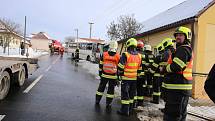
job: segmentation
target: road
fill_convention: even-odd
[[[45,56],[41,58],[39,63],[40,67],[35,73],[26,80],[26,82],[22,88],[13,87],[9,93],[9,96],[4,100],[0,102],[0,121],[64,121],[131,121],[138,121],[135,114],[129,117],[120,116],[115,112],[120,108],[119,99],[114,100],[111,110],[106,110],[105,105],[105,97],[102,101],[100,107],[94,105],[95,98],[95,94],[99,81],[95,79],[92,75],[88,74],[85,70],[79,67],[75,66],[71,62],[67,57],[61,58],[56,55],[52,56]]]

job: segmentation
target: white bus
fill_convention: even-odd
[[[73,54],[74,56],[76,48],[78,47],[79,49],[79,58],[81,59],[90,61],[98,63],[101,55],[103,52],[103,45],[105,44],[99,43],[84,43],[78,42],[80,43],[74,42],[72,42],[68,44],[68,52]]]

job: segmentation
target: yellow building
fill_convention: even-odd
[[[146,43],[150,44],[153,48],[165,38],[168,37],[174,38],[173,34],[177,26],[184,26],[189,28],[193,31],[192,45],[194,52],[194,56],[195,56],[194,60],[193,73],[208,73],[215,62],[215,54],[213,54],[215,51],[215,22],[215,0],[188,0],[176,6],[169,9],[168,10],[157,15],[144,22],[143,23],[144,28],[142,29],[142,33],[135,36],[136,39],[143,38]],[[204,83],[206,79],[206,76],[194,75],[193,90],[193,97],[198,98],[207,97],[207,96],[204,90]],[[119,47],[119,51],[121,51],[124,41],[120,41]]]
[[[4,22],[0,21],[0,46],[8,46],[9,43],[9,47],[12,48],[19,48],[20,46],[21,41],[25,40],[24,39],[24,37],[20,35],[18,35],[18,34],[14,32],[9,30],[5,25]]]

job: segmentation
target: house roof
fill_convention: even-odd
[[[80,39],[91,42],[96,43],[101,43],[105,42],[105,40],[97,39],[84,38],[80,38]]]
[[[9,29],[8,28],[5,23],[1,20],[0,21],[0,32],[3,33],[9,33],[21,38],[23,39],[25,38],[21,35],[20,35],[17,33],[13,31],[12,31]]]
[[[46,40],[52,39],[44,32],[40,32],[38,33],[33,35],[32,38],[33,39],[48,39]]]
[[[142,36],[146,34],[152,33],[156,31],[161,31],[165,29],[173,27],[178,26],[195,21],[195,18],[197,18],[206,10],[215,3],[215,0],[187,0],[157,15],[143,22],[143,28],[141,31],[142,33],[136,36]]]
[[[0,32],[6,32],[4,33],[11,32],[6,26],[4,22],[1,20],[0,21]]]

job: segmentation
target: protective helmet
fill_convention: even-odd
[[[192,33],[190,29],[186,27],[181,26],[177,28],[176,29],[174,35],[175,38],[176,36],[176,34],[180,33],[184,34],[187,40],[191,40],[192,36]]]
[[[174,44],[173,39],[169,38],[165,38],[162,42],[162,43],[164,47],[165,48],[169,46],[173,46]]]
[[[111,41],[109,44],[109,51],[114,52],[116,52],[118,47],[118,45],[117,41]]]
[[[156,47],[159,52],[163,51],[164,49],[163,43],[159,43]]]
[[[138,40],[137,43],[137,48],[139,48],[143,49],[144,45],[143,41],[142,40]]]
[[[129,38],[131,39],[127,40],[126,45],[127,48],[131,46],[137,47],[137,40],[133,38]]]
[[[144,50],[149,51],[151,51],[151,45],[145,45],[144,48]]]
[[[109,50],[109,43],[107,42],[105,42],[103,48],[104,53],[105,52]]]

